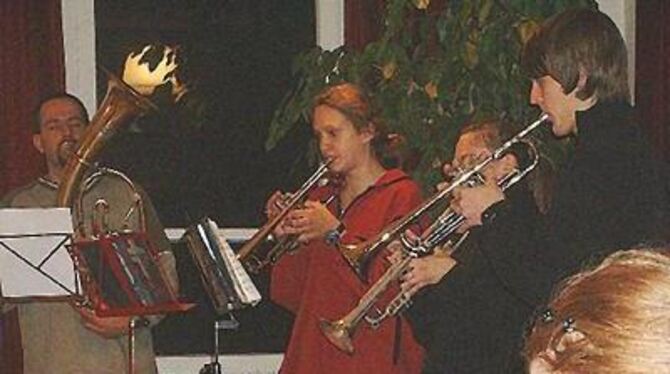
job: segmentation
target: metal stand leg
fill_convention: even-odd
[[[228,319],[221,318],[216,320],[214,324],[214,351],[212,354],[211,361],[200,370],[199,374],[222,374],[222,368],[219,362],[220,344],[220,332],[226,330],[236,330],[239,326],[239,322],[235,318],[233,314],[229,312]]]
[[[128,344],[128,374],[135,374],[135,332],[137,321],[137,317],[131,317],[129,321]]]

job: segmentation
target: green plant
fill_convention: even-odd
[[[382,111],[382,117],[391,131],[403,135],[411,152],[420,155],[413,175],[427,188],[440,179],[439,165],[450,158],[455,139],[461,126],[470,121],[485,118],[499,118],[521,126],[537,116],[538,111],[528,105],[529,82],[520,71],[519,58],[523,44],[544,18],[571,6],[597,6],[594,0],[462,0],[458,1],[388,0],[386,4],[383,33],[380,39],[371,43],[360,53],[341,48],[327,52],[317,47],[297,56],[293,70],[298,82],[274,114],[266,144],[267,149],[273,148],[294,126],[308,122],[311,100],[327,83],[344,80],[358,83],[368,88]],[[555,147],[543,147],[551,159],[558,159],[562,151]]]

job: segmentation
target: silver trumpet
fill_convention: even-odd
[[[361,279],[365,281],[367,266],[376,253],[398,237],[422,216],[433,209],[437,204],[442,202],[451,195],[454,189],[471,184],[490,163],[501,158],[510,151],[512,147],[522,142],[526,136],[541,125],[549,118],[547,114],[542,114],[538,119],[530,124],[495,150],[490,156],[455,177],[447,187],[432,196],[404,217],[390,225],[370,240],[356,245],[342,245],[339,249],[343,257]]]
[[[383,310],[379,311],[375,308],[376,314],[369,313],[377,302],[392,283],[397,280],[408,270],[412,259],[431,254],[439,246],[446,243],[454,249],[461,245],[467,237],[469,232],[464,233],[458,237],[454,235],[463,222],[465,218],[448,207],[423,233],[417,240],[412,240],[404,233],[397,235],[402,246],[401,251],[402,259],[389,267],[386,271],[368,290],[361,298],[354,309],[342,318],[336,321],[320,320],[320,329],[330,342],[340,349],[350,354],[354,352],[352,337],[359,324],[363,319],[373,328],[377,328],[388,317],[396,316],[410,304],[411,298],[408,294],[401,292],[392,299]],[[445,190],[452,191],[456,186],[474,186],[483,183],[481,172],[490,162],[501,158],[510,151],[513,145],[524,145],[528,156],[526,165],[511,171],[498,182],[499,187],[505,191],[528,175],[539,163],[540,156],[534,144],[522,138],[548,118],[544,114],[540,119],[529,126],[493,152],[493,154],[473,167],[457,175],[454,180]]]

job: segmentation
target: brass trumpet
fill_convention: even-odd
[[[448,187],[438,192],[401,219],[393,223],[388,229],[384,230],[368,241],[355,245],[341,245],[339,249],[345,260],[362,280],[366,280],[367,266],[370,260],[377,251],[385,247],[411,226],[424,214],[428,212],[437,204],[443,201],[450,196],[454,189],[471,184],[483,170],[492,162],[499,159],[507,153],[511,147],[520,142],[532,131],[548,119],[548,114],[542,114],[539,118],[504,143],[488,157],[468,170],[460,174],[450,183]]]
[[[329,170],[328,167],[332,160],[327,160],[318,167],[314,174],[309,177],[298,190],[291,195],[289,199],[280,212],[257,231],[240,249],[237,255],[238,259],[244,263],[247,270],[253,273],[257,273],[267,266],[273,264],[285,253],[294,250],[297,246],[296,236],[288,236],[271,245],[270,249],[263,254],[261,250],[275,241],[272,233],[290,211],[303,202],[309,192],[316,186],[324,182],[324,177]],[[327,204],[332,200],[332,197],[324,203]]]
[[[329,341],[341,350],[353,355],[354,350],[352,337],[360,322],[364,319],[373,328],[377,328],[386,318],[397,315],[409,305],[411,298],[405,293],[401,292],[392,299],[383,310],[374,315],[368,314],[392,282],[396,280],[409,269],[409,265],[412,259],[433,253],[436,247],[450,240],[465,218],[448,207],[416,241],[410,239],[403,233],[399,234],[399,240],[402,245],[402,259],[389,267],[383,275],[368,290],[359,301],[354,309],[337,321],[320,320],[320,329]],[[505,191],[525,177],[539,164],[539,154],[533,143],[522,139],[547,118],[546,114],[493,152],[493,154],[470,169],[456,176],[455,180],[444,190],[452,191],[457,186],[467,185],[472,186],[483,183],[480,171],[493,160],[501,159],[515,144],[522,144],[526,146],[530,162],[521,169],[515,169],[503,177],[498,183],[501,189]],[[458,238],[449,246],[456,248],[461,245],[470,233],[466,232]],[[392,240],[382,234],[379,241],[386,240],[388,244]],[[393,230],[399,230],[397,225],[393,225]],[[437,198],[433,197],[429,202],[433,202]],[[403,221],[412,222],[413,220],[404,219]],[[439,192],[436,196],[442,196]],[[420,207],[426,207],[427,203]]]

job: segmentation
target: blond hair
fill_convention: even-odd
[[[553,371],[567,373],[653,373],[670,372],[670,260],[668,248],[622,250],[611,255],[593,269],[584,271],[565,280],[555,293],[547,310],[536,322],[526,342],[524,354],[529,362],[539,358]]]

